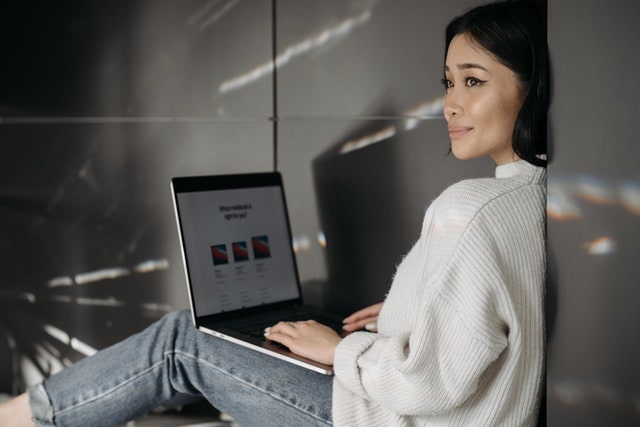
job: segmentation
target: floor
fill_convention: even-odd
[[[121,426],[124,427],[233,427],[238,426],[238,425],[230,421],[217,420],[204,417],[189,417],[163,414],[161,415],[156,415],[150,414]]]
[[[232,421],[227,421],[210,417],[189,416],[168,414],[150,414],[135,420],[121,426],[124,427],[241,427]]]

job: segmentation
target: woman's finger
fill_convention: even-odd
[[[296,335],[297,325],[293,322],[287,322],[281,321],[269,328],[265,329],[265,335],[268,329],[270,334],[274,334],[274,333],[287,335],[294,336]]]
[[[384,303],[378,303],[373,305],[369,306],[357,311],[344,319],[344,323],[351,323],[359,321],[368,318],[377,317]]]
[[[377,316],[370,317],[364,318],[354,322],[344,324],[343,329],[350,332],[355,331],[360,329],[373,330],[377,330],[377,326],[374,327],[373,325],[377,325]],[[369,328],[366,327],[369,325]]]

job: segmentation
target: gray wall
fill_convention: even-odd
[[[640,3],[630,0],[604,2],[597,0],[549,0],[549,39],[554,80],[550,127],[553,145],[553,154],[548,177],[548,245],[550,306],[548,320],[550,327],[548,359],[548,412],[551,425],[602,426],[640,425],[640,334],[637,329],[640,324],[640,277],[638,265],[640,198],[640,138],[635,128],[640,118],[637,105],[640,92],[638,51]]]

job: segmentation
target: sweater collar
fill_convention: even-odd
[[[524,160],[520,160],[514,162],[498,165],[495,170],[495,178],[509,178],[520,175],[529,175],[533,177],[544,176],[545,168],[535,166]]]

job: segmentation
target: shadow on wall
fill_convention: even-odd
[[[387,133],[389,129],[402,129],[400,125],[392,121],[368,124],[350,133],[344,141],[369,141],[360,146],[341,143],[332,147],[313,161],[313,173],[321,225],[325,235],[329,279],[325,305],[345,315],[363,307],[383,300],[388,290],[397,265],[419,237],[423,216],[430,202],[448,186],[461,179],[492,175],[495,166],[491,160],[482,159],[462,162],[448,155],[446,128],[441,115],[435,114],[405,132]]]
[[[402,254],[406,252],[416,231],[415,222],[408,227],[398,227],[402,222],[402,192],[398,191],[400,177],[397,169],[397,139],[392,137],[381,143],[345,153],[341,152],[343,144],[332,148],[314,160],[313,170],[320,220],[327,244],[327,262],[329,279],[327,288],[325,305],[332,310],[345,315],[365,306],[381,301],[387,292],[391,278]],[[355,131],[353,135],[380,135],[379,124],[372,122]]]

